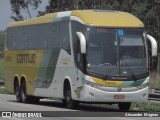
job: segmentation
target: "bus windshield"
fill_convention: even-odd
[[[145,30],[138,28],[140,29],[134,28],[115,29],[107,28],[102,28],[90,27],[88,28],[87,29],[87,53],[86,57],[87,61],[87,70],[90,72],[103,75],[106,76],[134,76],[147,73],[147,59],[145,38],[143,34]]]

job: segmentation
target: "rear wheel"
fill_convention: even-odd
[[[131,103],[129,102],[125,102],[127,103],[118,103],[119,109],[121,111],[128,111],[130,109]]]
[[[40,99],[40,98],[33,96],[28,96],[26,90],[26,82],[24,81],[23,80],[20,88],[21,94],[21,98],[23,103],[38,103]]]
[[[22,101],[23,103],[27,103],[29,101],[26,91],[26,82],[24,81],[22,81],[21,87],[21,91]]]
[[[63,103],[65,103],[66,107],[72,109],[78,108],[79,102],[72,99],[71,92],[71,90],[70,85],[67,85],[65,92],[65,100],[63,100]]]
[[[22,102],[21,91],[20,92],[20,87],[18,83],[18,81],[16,81],[14,86],[16,98],[18,102]]]

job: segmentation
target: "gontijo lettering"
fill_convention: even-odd
[[[17,63],[22,64],[23,63],[30,64],[34,64],[36,61],[36,54],[17,54]]]

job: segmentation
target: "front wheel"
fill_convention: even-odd
[[[127,103],[118,103],[119,109],[121,111],[128,111],[130,109],[131,103],[129,102],[125,102]]]
[[[71,93],[71,89],[70,86],[67,86],[67,88],[65,92],[65,100],[62,101],[65,103],[65,104],[67,108],[72,109],[78,108],[79,102],[72,99]]]

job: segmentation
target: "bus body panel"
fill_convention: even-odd
[[[60,52],[56,66],[54,75],[52,79],[53,79],[52,82],[48,88],[42,88],[43,90],[43,95],[41,96],[46,97],[54,97],[63,98],[63,84],[65,79],[70,79],[68,80],[73,81],[75,76],[75,70],[73,66],[73,57],[70,56],[72,55],[69,55],[66,51],[62,50]],[[34,95],[38,95],[40,88],[36,88],[34,94]],[[71,83],[72,85],[72,82]]]
[[[20,50],[24,48],[22,47],[18,50],[13,50],[6,47],[5,50],[5,82],[6,88],[9,92],[14,93],[14,78],[17,77],[20,85],[22,78],[25,78],[27,90],[27,95],[35,96],[44,97],[64,98],[64,82],[66,79],[69,80],[71,86],[72,98],[75,100],[86,102],[147,102],[148,96],[148,87],[137,89],[139,85],[149,82],[149,78],[143,78],[143,80],[136,80],[140,82],[131,87],[131,83],[136,81],[127,82],[123,80],[116,81],[108,79],[106,80],[91,76],[85,74],[77,64],[75,59],[77,54],[75,51],[75,44],[74,44],[76,37],[76,32],[82,32],[80,31],[72,31],[72,20],[70,16],[79,18],[78,21],[75,18],[73,21],[76,22],[83,21],[84,26],[89,26],[107,27],[109,28],[114,27],[121,28],[125,28],[129,27],[130,29],[135,28],[143,28],[144,26],[142,22],[133,16],[127,13],[121,12],[106,12],[85,11],[81,11],[72,11],[66,13],[68,14],[62,13],[58,14],[54,13],[40,17],[30,20],[14,23],[9,24],[9,29],[15,28],[19,29],[21,27],[27,28],[28,27],[32,27],[34,28],[29,28],[28,32],[32,31],[31,37],[35,35],[36,31],[44,31],[38,34],[43,34],[52,31],[49,34],[44,36],[43,40],[48,39],[54,35],[56,36],[51,39],[55,40],[52,45],[48,43],[44,42],[45,46],[54,46],[54,48],[32,49]],[[65,37],[70,43],[64,47],[68,48],[62,48],[58,46],[61,46]],[[126,97],[122,99],[114,99],[114,95],[123,95]],[[90,83],[91,81],[94,85],[89,85],[85,83],[86,76]],[[95,84],[102,87],[104,90],[93,87]],[[35,28],[32,26],[39,26],[39,29],[32,30]],[[116,16],[121,19],[112,19]],[[38,42],[34,42],[35,46],[39,44]],[[34,37],[37,39],[41,39],[42,38],[38,38]],[[26,38],[28,40],[32,38]],[[130,88],[124,88],[130,86]],[[96,56],[92,55],[94,56],[96,60]],[[125,89],[127,91],[122,91]],[[63,35],[65,36],[63,39]],[[58,27],[56,26],[61,25]],[[123,84],[123,86],[120,85]]]
[[[5,77],[6,81],[5,82],[5,86],[8,91],[12,93],[14,93],[14,78],[17,77],[18,77],[19,84],[21,82],[21,78],[24,77],[26,81],[27,87],[27,94],[29,95],[33,95],[34,89],[35,91],[35,86],[34,86],[38,76],[38,72],[40,68],[40,61],[38,60],[42,59],[43,54],[43,50],[32,51],[26,51],[28,50],[23,51],[5,51],[5,55],[6,59],[9,58],[11,59],[5,61]]]

